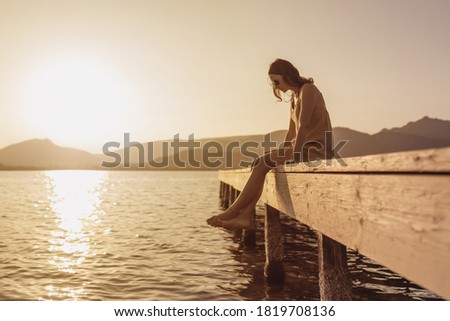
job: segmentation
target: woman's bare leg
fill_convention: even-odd
[[[280,155],[277,150],[273,151],[262,156],[256,161],[249,178],[238,198],[234,202],[225,212],[208,220],[208,224],[232,229],[247,228],[251,225],[251,216],[254,208],[261,194],[265,179],[265,175],[274,167],[282,164],[287,160],[291,158],[292,153],[292,149],[286,149],[284,155]]]
[[[233,203],[231,204],[227,210],[236,213],[240,212],[243,209],[253,203],[257,204],[256,203],[261,195],[263,187],[265,180],[265,176],[273,167],[269,166],[263,162],[261,162],[255,166],[252,171],[251,174],[242,191]]]
[[[259,192],[255,196],[246,206],[239,211],[237,215],[235,214],[231,217],[219,218],[218,223],[221,227],[224,227],[230,229],[246,229],[251,227],[252,223],[252,219],[254,218],[256,205],[262,193],[262,187]]]
[[[240,213],[249,211],[251,212],[252,210],[256,205],[262,193],[262,187],[261,190],[257,193],[255,195],[251,201],[243,208],[238,211],[234,212],[236,211],[233,209],[229,209],[232,205],[222,213],[213,217],[216,219],[227,220],[235,217],[239,215]],[[208,223],[209,223],[210,219],[207,219]]]
[[[222,213],[214,216],[208,219],[207,222],[209,225],[216,226],[221,226],[221,221],[228,220],[236,217],[240,215],[250,216],[254,212],[254,208],[259,199],[261,195],[264,182],[265,173],[258,173],[257,170],[255,174],[255,167],[252,172],[244,188],[235,201]],[[257,180],[251,178],[254,177],[257,175],[262,175],[262,183]],[[269,168],[266,173],[271,169]]]

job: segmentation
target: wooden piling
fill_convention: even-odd
[[[333,240],[322,233],[318,233],[319,267],[319,280],[320,296],[321,300],[329,300],[333,301],[340,300],[352,300],[352,285],[350,275],[347,266],[347,258],[346,247],[340,243]]]
[[[234,199],[235,201],[238,197],[240,193],[240,191],[238,189],[234,189]]]
[[[279,282],[284,280],[284,270],[282,262],[284,254],[284,239],[281,226],[280,217],[280,212],[276,209],[267,204],[266,203],[265,224],[265,239],[266,261],[264,273],[269,282]]]
[[[220,203],[219,202],[220,206],[220,207],[224,207],[224,201],[225,187],[225,183],[221,181],[220,182],[220,189],[219,193]]]
[[[229,199],[229,185],[225,183],[224,182],[223,189],[224,189],[223,192],[222,204],[220,205],[224,208],[226,208],[228,207]]]
[[[236,196],[235,192],[236,190],[231,186],[229,186],[229,199],[228,201],[227,208],[231,206],[231,205],[235,200]]]
[[[252,226],[248,229],[243,230],[242,235],[242,241],[245,247],[250,248],[255,248],[256,246],[256,211],[254,211],[252,215]]]

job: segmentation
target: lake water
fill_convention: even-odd
[[[219,213],[219,185],[216,172],[80,171],[0,171],[0,300],[319,300],[317,272],[317,246],[315,233],[292,219],[283,217],[286,256],[285,261],[286,279],[283,284],[269,285],[264,281],[263,206],[257,206],[257,245],[255,249],[245,249],[235,233],[209,227],[205,222],[206,217]],[[354,300],[438,300],[436,296],[363,257],[350,251],[349,266],[354,288],[353,294]]]

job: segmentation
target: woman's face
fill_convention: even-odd
[[[278,89],[281,91],[285,92],[288,90],[288,86],[281,75],[273,74],[269,74],[269,79],[270,77],[271,85],[274,87],[272,88]]]

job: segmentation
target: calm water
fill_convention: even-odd
[[[315,300],[319,299],[317,280],[317,247],[315,234],[304,226],[288,218],[283,218],[286,252],[286,280],[282,285],[270,286],[263,279],[264,253],[261,215],[258,219],[257,248],[252,250],[243,248],[236,234],[207,226],[204,219],[219,212],[217,172],[117,172],[93,171],[0,171],[0,300]],[[435,296],[385,269],[354,253],[349,253],[350,269],[354,287],[354,300],[436,300]],[[257,206],[258,215],[263,213],[263,207]]]

